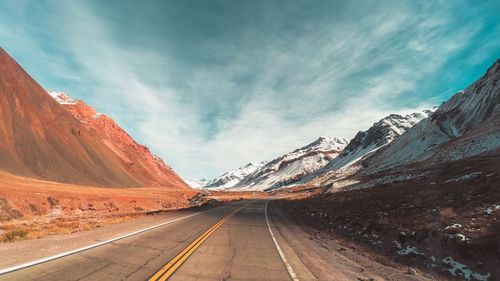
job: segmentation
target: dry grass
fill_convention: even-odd
[[[16,219],[21,219],[25,220],[43,215],[56,216],[61,215],[65,216],[78,215],[82,213],[90,213],[106,215],[132,213],[140,211],[151,211],[180,208],[189,206],[189,199],[196,195],[199,191],[189,190],[181,190],[170,187],[117,188],[84,186],[58,183],[38,180],[16,176],[6,173],[0,172],[0,222]]]
[[[32,239],[55,234],[63,234],[92,229],[104,225],[122,222],[150,211],[156,211],[182,208],[190,206],[189,199],[199,193],[193,190],[183,190],[167,187],[121,188],[86,186],[56,183],[17,176],[0,171],[0,241],[8,242],[26,239]]]
[[[3,231],[5,231],[0,237],[0,241],[3,242],[12,242],[26,239],[29,233],[29,231],[25,228],[17,226],[13,226],[6,230]]]
[[[11,242],[29,239],[34,239],[44,237],[50,235],[57,235],[66,234],[98,228],[106,225],[124,222],[140,216],[142,215],[122,215],[120,216],[114,216],[102,218],[59,218],[44,222],[27,221],[2,225],[0,228],[4,233],[0,235],[0,242]]]

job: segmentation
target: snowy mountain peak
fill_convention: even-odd
[[[497,130],[498,126],[495,122],[500,116],[500,71],[500,62],[498,59],[482,77],[464,90],[458,92],[442,105],[429,117],[420,122],[397,140],[389,147],[383,151],[379,151],[364,162],[365,166],[369,167],[368,172],[375,172],[405,164],[418,162],[437,157],[439,161],[454,159],[461,159],[477,155],[500,146],[500,135]]]
[[[256,163],[251,162],[239,168],[230,170],[219,177],[209,181],[203,180],[198,182],[199,187],[204,188],[223,189],[232,187],[239,182],[245,177],[266,164],[266,162]]]
[[[60,104],[64,105],[67,104],[76,104],[77,102],[63,92],[47,91],[48,94],[55,100]]]
[[[374,134],[377,130],[385,136],[382,138],[374,139],[371,141],[381,141],[380,145],[382,145],[392,141],[408,130],[412,126],[431,115],[435,110],[435,108],[431,109],[427,109],[420,112],[413,113],[408,115],[404,116],[397,114],[392,114],[382,119],[374,124],[366,133],[370,133]]]
[[[322,136],[313,142],[305,146],[283,155],[269,162],[257,169],[252,173],[247,176],[235,185],[232,189],[249,190],[263,190],[271,188],[275,188],[293,183],[299,180],[310,173],[315,171],[325,166],[341,152],[348,143],[347,139],[341,138]]]
[[[331,150],[339,151],[343,150],[346,145],[348,144],[348,140],[344,138],[330,137],[326,136],[322,136],[318,138],[318,139],[311,143],[305,146],[295,150],[288,154],[302,153],[306,153],[310,151],[322,150],[325,151],[333,151]]]
[[[262,161],[258,163],[250,162],[241,168],[235,169],[234,170],[250,168],[250,169],[254,169],[255,167],[259,167],[264,165],[268,162],[266,161]]]
[[[348,139],[344,138],[333,137],[325,136],[320,136],[316,142],[326,145],[328,147],[337,148],[341,147],[339,148],[341,149],[347,145],[348,141]]]
[[[392,142],[416,124],[429,116],[434,112],[435,108],[414,113],[404,116],[397,114],[392,114],[374,123],[368,130],[358,132],[345,148],[342,153],[325,168],[327,170],[335,170],[347,167],[361,159],[371,154],[380,148]]]
[[[155,185],[171,183],[186,187],[185,183],[173,172],[171,167],[165,164],[159,156],[152,154],[148,148],[138,143],[112,119],[102,113],[97,112],[94,108],[87,104],[82,100],[74,100],[68,95],[62,92],[52,91],[45,92],[66,109],[73,117],[77,119],[84,128],[92,132],[94,137],[99,137],[103,142],[104,146],[110,149],[125,163],[131,167],[135,173],[140,173],[141,177]]]
[[[200,189],[202,188],[210,182],[210,181],[205,179],[201,179],[199,180],[185,180],[185,181],[191,188]]]

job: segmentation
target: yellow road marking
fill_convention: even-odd
[[[182,251],[178,254],[171,260],[162,268],[149,279],[149,281],[163,281],[168,279],[188,258],[208,239],[213,232],[214,232],[228,220],[238,212],[254,202],[251,202],[237,209],[222,219],[201,235]]]

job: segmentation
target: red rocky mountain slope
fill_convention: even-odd
[[[171,168],[164,163],[162,159],[157,156],[152,154],[146,146],[139,144],[129,135],[111,118],[101,113],[99,113],[93,108],[81,100],[74,100],[64,93],[49,92],[49,94],[81,122],[82,125],[104,144],[119,156],[122,161],[133,174],[142,181],[162,184],[183,185],[182,180],[173,172]]]
[[[59,102],[50,97],[45,90],[24,71],[4,50],[0,48],[0,169],[14,174],[60,182],[89,185],[127,187],[137,186],[162,185],[179,188],[189,188],[168,166],[159,159],[153,156],[147,148],[138,144],[110,118],[103,115],[96,115],[94,110],[82,102]]]

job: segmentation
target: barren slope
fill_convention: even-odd
[[[0,169],[15,174],[61,182],[89,185],[114,186],[140,186],[156,184],[174,185],[188,188],[173,172],[168,176],[173,180],[165,181],[156,177],[154,181],[141,174],[132,164],[126,162],[112,149],[103,143],[96,131],[90,130],[62,106],[48,95],[42,87],[38,84],[2,49],[0,49],[0,108],[1,112],[0,127]]]
[[[368,166],[367,172],[374,172],[393,167],[421,161],[426,161],[432,159],[442,161],[456,160],[482,154],[500,146],[500,130],[497,125],[500,114],[500,86],[498,82],[500,78],[500,60],[497,60],[488,70],[485,75],[464,90],[457,93],[451,98],[440,106],[436,112],[413,127],[390,145],[378,151],[364,162],[364,166]],[[465,142],[450,149],[447,144],[464,141]],[[438,154],[441,157],[435,158]]]
[[[62,93],[54,93],[49,93],[65,108],[76,118],[81,122],[84,127],[111,150],[116,153],[129,172],[142,183],[153,185],[183,186],[184,182],[171,168],[164,163],[162,159],[150,152],[149,148],[138,143],[112,119],[106,115],[98,112],[93,108],[81,100],[73,100],[68,96]]]

